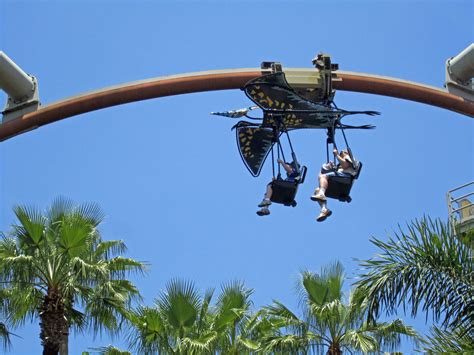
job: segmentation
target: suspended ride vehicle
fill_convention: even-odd
[[[375,111],[348,111],[340,109],[336,106],[333,100],[336,91],[332,89],[332,77],[331,72],[338,69],[337,64],[332,64],[329,56],[320,53],[312,62],[319,71],[320,79],[323,84],[318,90],[297,90],[290,86],[282,69],[281,64],[273,62],[262,62],[262,69],[270,72],[248,82],[243,89],[248,98],[258,105],[244,109],[222,112],[212,112],[211,114],[234,118],[246,117],[253,122],[241,120],[231,128],[236,130],[237,145],[242,161],[252,176],[258,177],[269,154],[271,155],[273,176],[272,186],[273,192],[271,201],[289,206],[296,206],[295,196],[299,185],[304,182],[307,168],[304,166],[300,167],[292,145],[289,132],[298,129],[327,129],[328,137],[326,144],[327,150],[327,159],[329,163],[329,143],[335,147],[335,130],[341,130],[352,161],[357,174],[350,178],[345,178],[337,176],[331,177],[330,184],[325,196],[343,201],[351,202],[350,191],[354,181],[358,178],[362,164],[354,161],[352,154],[348,146],[344,129],[372,129],[373,125],[365,125],[355,126],[343,124],[341,120],[346,116],[355,114],[380,115]],[[297,170],[299,176],[293,181],[287,181],[281,177],[279,164],[276,164],[279,172],[275,174],[275,150],[277,156],[277,160],[281,158],[286,162],[283,148],[280,139],[285,134],[291,151],[292,162]],[[263,117],[259,118],[250,116],[249,112],[258,108],[263,111]]]
[[[342,202],[351,202],[350,192],[352,188],[354,181],[358,179],[363,165],[360,161],[354,159],[352,152],[348,144],[343,128],[341,126],[341,131],[343,135],[347,151],[350,157],[350,161],[354,172],[354,174],[347,176],[343,176],[333,175],[328,177],[328,187],[325,193],[325,197],[336,199]],[[336,142],[335,144],[334,130],[328,128],[328,137],[326,141],[326,155],[327,157],[326,164],[330,164],[329,149],[329,145],[332,143],[333,149],[337,149]],[[336,163],[335,155],[332,163],[333,171],[337,171],[340,165]]]

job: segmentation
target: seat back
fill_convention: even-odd
[[[355,161],[355,167],[356,173],[354,177],[352,178],[354,179],[358,179],[359,176],[363,165],[362,162],[358,161]]]
[[[354,180],[358,179],[362,168],[362,162],[358,161],[355,162],[356,168],[355,166],[356,173],[353,177],[330,176],[328,179],[328,187],[325,193],[326,197],[337,199],[343,202],[351,202],[350,192],[353,184]]]
[[[302,165],[299,177],[296,180],[298,184],[300,184],[304,183],[306,176],[307,171],[307,167]]]
[[[298,186],[298,182],[293,182],[279,179],[272,181],[272,189],[273,191],[271,199],[272,202],[283,204],[287,206],[292,206],[297,192]]]
[[[344,202],[350,200],[350,193],[352,186],[354,178],[350,177],[330,176],[328,180],[328,187],[325,193],[326,197],[337,199]]]

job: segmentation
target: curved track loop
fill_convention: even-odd
[[[45,106],[34,112],[26,114],[19,118],[0,124],[0,141],[6,140],[17,135],[56,121],[95,110],[122,104],[143,100],[167,96],[198,92],[219,90],[240,89],[250,80],[263,74],[259,69],[236,69],[230,70],[194,73],[152,79],[129,83],[80,95]],[[394,97],[415,101],[436,106],[474,117],[474,103],[436,88],[392,78],[374,76],[366,74],[343,72],[336,72],[337,78],[333,84],[335,89],[339,90],[369,93]]]

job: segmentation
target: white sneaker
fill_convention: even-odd
[[[313,194],[310,198],[311,200],[316,201],[326,201],[327,199],[325,195],[321,193],[316,193],[318,194]]]
[[[319,215],[316,219],[319,223],[320,222],[324,221],[327,217],[331,216],[332,212],[331,210],[327,209],[326,210],[322,210]]]

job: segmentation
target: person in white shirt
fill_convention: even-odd
[[[337,170],[332,162],[327,163],[322,166],[319,176],[319,186],[311,197],[311,200],[316,201],[321,205],[321,211],[317,219],[318,222],[322,222],[333,213],[327,207],[327,200],[325,193],[328,187],[328,177],[332,176],[351,177],[355,175],[356,171],[353,166],[353,162],[349,153],[345,150],[343,150],[339,153],[336,147],[333,152],[339,162]]]

